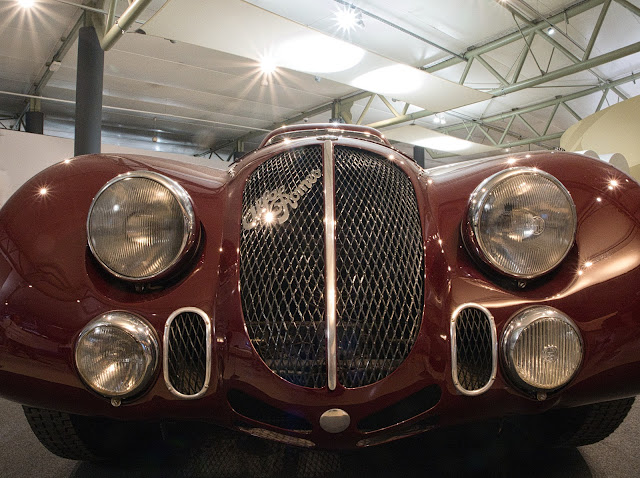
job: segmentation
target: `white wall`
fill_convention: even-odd
[[[49,166],[73,156],[74,143],[72,139],[61,138],[9,130],[0,130],[0,206],[25,182],[37,173]],[[207,166],[219,169],[228,169],[229,163],[216,159],[210,159],[169,153],[165,153],[103,144],[102,149],[103,153],[140,154],[150,156],[154,156]]]

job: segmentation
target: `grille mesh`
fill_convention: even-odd
[[[416,340],[422,317],[424,281],[423,243],[416,197],[410,180],[400,169],[381,156],[356,149],[336,147],[334,155],[336,188],[338,345],[338,381],[350,388],[367,385],[382,379],[395,370],[406,357]],[[243,223],[240,246],[241,301],[249,335],[258,354],[275,373],[294,384],[319,388],[327,385],[325,331],[324,197],[320,177],[286,212],[287,220],[274,225],[273,218],[282,215],[282,201],[288,201],[292,191],[315,171],[322,171],[322,147],[311,146],[282,153],[262,164],[249,178],[245,186],[243,200]],[[268,223],[265,219],[272,207],[274,213]]]
[[[484,311],[474,307],[467,307],[460,311],[455,321],[456,347],[456,366],[458,382],[463,389],[470,392],[482,389],[492,379],[493,365],[493,351],[494,347],[492,331],[493,326],[490,319]]]
[[[168,379],[171,386],[179,393],[189,396],[197,395],[205,386],[207,379],[207,329],[205,320],[199,314],[192,312],[182,312],[172,320],[168,330],[167,346],[165,352],[168,356]]]
[[[323,387],[327,382],[325,334],[323,190],[322,181],[318,180],[297,202],[297,208],[289,208],[289,218],[281,224],[273,225],[260,223],[251,229],[242,228],[240,255],[241,300],[246,324],[253,345],[263,360],[275,373],[294,384],[317,388]],[[279,205],[260,201],[270,192],[280,190],[289,195],[314,171],[322,171],[322,150],[320,146],[313,146],[280,154],[261,165],[250,177],[244,189],[243,204],[243,218],[251,217],[251,210],[256,203],[273,208],[276,215]]]
[[[422,318],[424,285],[423,244],[419,215],[414,189],[408,177],[397,167],[382,157],[362,150],[347,148],[335,148],[336,186],[338,322],[338,378],[343,385],[349,388],[371,384],[389,375],[407,356],[417,337]]]

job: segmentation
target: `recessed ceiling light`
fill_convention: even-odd
[[[18,0],[19,5],[24,8],[32,8],[35,2],[34,0]]]
[[[357,27],[364,28],[364,22],[362,18],[362,12],[354,6],[352,5],[343,7],[336,11],[335,18],[338,28],[348,33],[352,31]]]
[[[276,68],[276,64],[274,59],[270,57],[263,57],[260,61],[260,68],[263,73],[268,75],[273,73],[274,72]]]

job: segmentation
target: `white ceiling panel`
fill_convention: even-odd
[[[310,73],[359,88],[366,88],[377,93],[393,96],[434,111],[440,111],[487,99],[483,93],[441,79],[422,71],[398,64],[389,59],[308,28],[302,25],[238,0],[222,0],[203,2],[196,0],[170,0],[144,27],[148,33],[223,51],[259,61],[265,56],[276,54],[276,64],[283,67]],[[229,22],[214,30],[206,29],[206,20],[216,15],[220,15],[226,18],[242,18],[241,22]],[[382,74],[394,78],[394,83],[376,84],[377,77]],[[322,59],[331,60],[331,65],[327,68],[318,65]],[[336,55],[350,53],[349,58]],[[294,54],[292,50],[298,50],[302,55]],[[375,73],[376,78],[369,76]]]

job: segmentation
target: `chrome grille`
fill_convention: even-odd
[[[243,226],[240,245],[240,267],[241,299],[245,321],[253,346],[266,364],[281,377],[297,385],[319,388],[325,386],[327,380],[325,330],[323,204],[322,182],[320,178],[297,202],[296,208],[289,208],[287,221],[280,223],[260,223],[248,229]],[[251,209],[274,190],[289,194],[314,171],[322,171],[322,150],[320,145],[292,150],[275,156],[256,169],[246,183],[243,198],[243,218],[251,217]],[[269,206],[278,214],[280,205],[270,202]]]
[[[399,168],[382,156],[356,149],[335,148],[337,237],[338,343],[338,380],[348,388],[363,386],[380,380],[394,371],[407,356],[417,337],[421,322],[423,309],[424,278],[423,245],[421,226],[415,193],[410,180]]]
[[[424,251],[417,201],[411,181],[399,168],[382,156],[356,149],[335,147],[335,172],[337,275],[337,337],[338,381],[350,389],[379,381],[395,370],[406,357],[416,340],[422,319],[424,284]],[[274,217],[281,217],[293,190],[307,178],[323,168],[321,146],[307,146],[277,155],[258,167],[247,180],[243,197],[243,222],[240,241],[240,270],[241,302],[250,340],[261,358],[275,373],[294,384],[317,388],[327,386],[325,286],[324,202],[322,180],[318,179],[284,214],[285,220],[274,222]]]
[[[195,398],[202,395],[208,387],[210,371],[211,330],[210,321],[204,312],[194,309],[181,309],[172,314],[167,321],[165,328],[164,342],[164,375],[166,384],[171,392],[183,398]]]
[[[460,307],[455,314],[452,324],[452,367],[454,384],[464,394],[480,394],[489,387],[495,378],[497,347],[495,326],[491,315],[486,309],[474,305]]]

